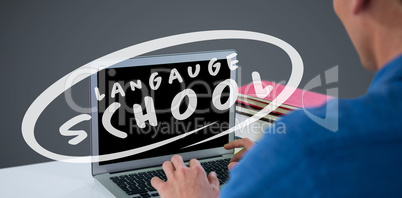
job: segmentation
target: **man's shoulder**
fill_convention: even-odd
[[[307,108],[296,111],[277,121],[285,126],[287,139],[295,139],[294,141],[300,142],[299,146],[306,147],[316,147],[321,144],[325,148],[329,148],[331,144],[337,144],[344,145],[350,142],[361,141],[374,142],[391,140],[402,135],[398,133],[402,127],[402,123],[398,116],[402,110],[402,84],[398,86],[393,85],[373,93],[370,93],[355,99],[333,99],[324,105],[316,108]]]

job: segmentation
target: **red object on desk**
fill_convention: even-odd
[[[267,81],[261,81],[263,87],[271,85],[273,88],[271,92],[264,98],[259,98],[255,92],[254,84],[253,83],[243,86],[239,88],[239,96],[237,102],[242,104],[251,106],[259,108],[262,108],[274,100],[283,90],[285,87],[285,85],[275,83]],[[320,106],[328,101],[331,97],[326,95],[304,90],[300,89],[296,89],[294,93],[279,107],[286,110],[294,110],[299,108],[314,107]],[[265,105],[263,106],[259,103],[265,103]],[[278,112],[281,114],[288,114],[286,113],[282,113]],[[255,102],[252,101],[257,101],[257,105]]]

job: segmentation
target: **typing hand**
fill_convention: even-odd
[[[189,168],[185,165],[181,156],[176,155],[171,158],[171,161],[164,162],[162,167],[167,177],[167,181],[165,182],[157,177],[153,177],[151,181],[152,186],[156,189],[161,197],[166,198],[179,198],[198,197],[215,198],[219,197],[219,181],[217,177],[216,173],[212,172],[207,176],[203,168],[198,160],[192,159],[189,163]]]
[[[241,139],[232,141],[224,146],[225,149],[229,150],[229,149],[245,147],[243,149],[234,155],[234,156],[231,160],[228,166],[228,169],[231,170],[239,161],[243,156],[244,154],[245,153],[253,147],[255,143],[249,139],[247,138],[245,138]]]

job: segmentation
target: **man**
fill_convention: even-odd
[[[231,170],[230,180],[219,193],[219,183],[214,172],[207,176],[197,160],[191,160],[189,166],[185,166],[181,157],[177,155],[162,165],[168,179],[166,183],[158,178],[152,178],[152,184],[163,197],[244,197],[343,197],[347,196],[376,197],[402,196],[402,50],[402,0],[334,0],[335,11],[343,23],[361,59],[362,64],[368,69],[378,71],[366,95],[352,100],[339,100],[339,115],[331,114],[332,102],[327,103],[329,110],[327,117],[339,116],[339,130],[334,134],[313,121],[302,111],[296,111],[280,120],[286,125],[286,135],[268,135],[262,138],[257,145],[246,139],[232,142],[225,146],[226,149],[245,146],[245,150],[235,156],[229,166]],[[324,117],[327,113],[325,106],[308,110],[315,115]]]

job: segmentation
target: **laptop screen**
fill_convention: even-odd
[[[99,95],[104,94],[104,99],[98,98],[98,147],[99,155],[109,154],[129,150],[165,140],[205,126],[209,126],[183,138],[160,147],[127,157],[109,161],[100,162],[99,166],[167,155],[221,147],[228,142],[228,135],[194,146],[186,148],[185,147],[229,129],[229,109],[219,110],[214,105],[212,95],[214,90],[219,83],[230,78],[230,70],[225,59],[219,59],[220,67],[214,67],[212,72],[208,67],[210,60],[139,66],[104,69],[97,74],[97,86]],[[107,130],[102,122],[105,112],[111,114],[110,123],[115,129],[124,133],[116,134]],[[196,95],[196,103],[189,97],[178,97],[184,90],[192,90]],[[227,85],[223,90],[220,100],[223,104],[228,100],[230,90]],[[197,65],[199,65],[199,72],[197,75]],[[111,113],[110,109],[116,109]]]

